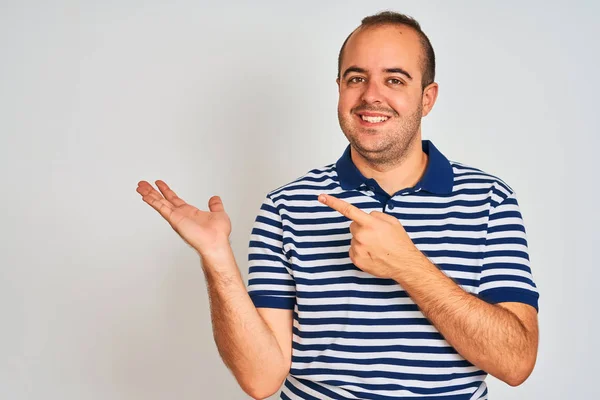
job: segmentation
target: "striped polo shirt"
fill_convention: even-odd
[[[248,291],[255,306],[293,310],[292,365],[281,392],[281,399],[410,399],[415,398],[442,399],[487,399],[486,373],[463,358],[424,316],[417,306],[396,281],[376,277],[358,269],[349,258],[351,235],[349,230],[350,220],[317,200],[319,193],[328,193],[354,205],[367,213],[377,210],[398,218],[416,246],[432,262],[466,291],[489,303],[520,302],[538,308],[538,292],[530,270],[525,228],[514,191],[500,179],[481,170],[448,160],[430,141],[424,140],[421,147],[429,156],[425,173],[419,183],[390,196],[372,179],[365,178],[351,161],[349,145],[337,163],[312,170],[298,179],[267,194],[256,219],[250,236]]]

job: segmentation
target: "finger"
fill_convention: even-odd
[[[138,183],[138,187],[136,191],[142,195],[143,196],[149,196],[153,198],[157,198],[160,199],[164,197],[157,191],[154,188],[151,184],[146,181],[141,181]]]
[[[364,233],[365,235],[364,229],[361,229],[361,225],[354,221],[350,224],[351,240],[351,245],[355,245],[361,242],[360,238],[364,239]]]
[[[214,196],[209,199],[208,205],[211,212],[223,212],[224,210],[224,206],[220,197],[218,196]]]
[[[347,202],[330,195],[325,194],[321,194],[318,199],[322,203],[327,205],[333,209],[339,212],[343,215],[352,220],[362,225],[366,225],[371,221],[371,217],[366,213],[358,208]]]
[[[399,223],[398,219],[395,217],[383,212],[377,211],[373,211],[368,214],[378,219],[392,223]]]
[[[158,180],[155,182],[157,186],[166,199],[175,206],[178,207],[186,204],[187,203],[180,198],[179,198],[176,194],[165,182],[161,180]]]
[[[168,221],[174,207],[171,203],[162,197],[149,183],[145,181],[138,182],[137,192],[141,194],[144,201],[151,206],[161,214]]]
[[[359,228],[359,224],[353,221],[350,225],[349,228],[350,232],[352,236],[352,238],[355,238],[358,232]]]
[[[151,206],[157,211],[168,221],[170,221],[171,215],[173,211],[174,207],[172,204],[163,198],[157,198],[156,195],[149,195],[142,198],[145,202]]]
[[[356,264],[358,260],[358,256],[354,247],[350,247],[349,252],[349,257],[353,264],[359,268]]]

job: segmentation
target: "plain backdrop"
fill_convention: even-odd
[[[523,385],[513,388],[489,376],[490,399],[544,399],[599,398],[596,362],[600,356],[598,340],[597,249],[599,245],[598,178],[599,115],[597,108],[599,50],[598,3],[591,1],[368,1],[237,2],[177,1],[1,1],[0,6],[0,251],[0,399],[247,399],[220,359],[213,341],[205,283],[198,256],[136,192],[137,181],[163,179],[186,200],[204,210],[211,195],[221,195],[234,226],[231,241],[245,279],[249,231],[264,195],[314,168],[335,162],[348,144],[337,122],[336,56],[344,39],[363,17],[389,8],[415,17],[429,36],[437,54],[439,97],[432,113],[423,121],[423,135],[451,158],[499,176],[517,191],[528,233],[533,274],[540,291],[540,347],[536,369]]]

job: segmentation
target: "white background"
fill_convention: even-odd
[[[164,179],[186,200],[204,209],[210,196],[220,194],[233,221],[232,243],[241,270],[246,274],[247,247],[251,225],[265,193],[294,179],[313,168],[337,161],[347,143],[337,124],[336,54],[345,38],[363,17],[387,8],[416,17],[432,42],[437,55],[440,95],[434,110],[424,121],[424,138],[432,140],[448,157],[498,175],[517,191],[528,232],[533,273],[540,292],[540,347],[537,365],[530,379],[515,389],[489,376],[491,399],[550,399],[597,397],[597,301],[598,189],[599,114],[597,109],[599,51],[598,2],[487,1],[384,1],[222,2],[188,1],[13,1],[0,1],[0,318],[0,399],[246,399],[219,357],[212,336],[206,291],[198,257],[135,192],[138,180]]]

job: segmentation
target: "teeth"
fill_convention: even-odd
[[[373,117],[369,116],[361,115],[362,120],[372,123],[377,123],[385,121],[389,118],[388,117],[382,116],[377,117]]]

